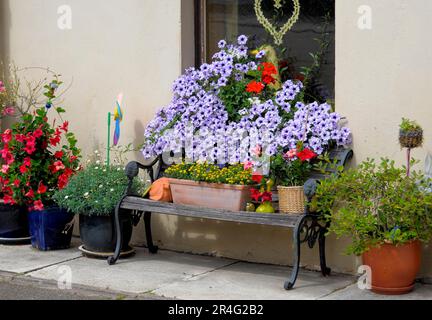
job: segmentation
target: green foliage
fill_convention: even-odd
[[[112,165],[108,166],[96,163],[90,163],[87,167],[76,174],[70,181],[66,188],[56,192],[53,198],[59,206],[66,209],[75,214],[103,216],[112,214],[116,206],[121,199],[128,184],[128,179],[124,172],[123,166]],[[143,184],[135,179],[132,188],[131,192],[137,195]]]
[[[252,171],[244,169],[243,165],[239,164],[221,168],[217,165],[205,163],[201,163],[187,164],[183,163],[181,164],[173,165],[165,171],[166,176],[172,178],[196,181],[212,183],[216,183],[238,185],[249,185],[253,183],[252,178]]]
[[[418,131],[422,130],[421,126],[416,122],[405,118],[402,118],[402,122],[400,125],[400,130],[404,132],[414,131]]]
[[[316,192],[316,202],[318,210],[332,223],[328,233],[333,233],[338,237],[347,236],[352,237],[352,244],[347,248],[346,253],[360,255],[371,247],[386,243],[403,244],[412,240],[420,240],[426,242],[432,238],[432,194],[427,188],[431,181],[415,171],[411,177],[407,177],[405,167],[397,168],[394,162],[383,158],[378,165],[374,160],[366,160],[356,169],[352,169],[333,176],[321,182]]]
[[[223,103],[227,111],[229,116],[229,120],[238,122],[241,118],[239,111],[246,108],[249,109],[250,105],[249,99],[253,96],[245,90],[248,82],[244,81],[233,81],[230,84],[220,89],[219,97]]]

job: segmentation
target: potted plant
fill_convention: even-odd
[[[317,154],[308,148],[304,148],[301,144],[298,144],[299,147],[288,151],[279,153],[272,158],[271,167],[272,174],[275,181],[278,186],[279,204],[279,209],[281,213],[296,214],[303,213],[305,206],[304,184],[308,178],[313,166],[310,162],[317,157]]]
[[[252,169],[246,169],[240,164],[221,167],[217,165],[205,163],[194,163],[190,164],[183,163],[170,166],[164,173],[169,177],[170,187],[174,203],[235,211],[245,211],[247,202],[250,202],[250,186],[252,182]]]
[[[87,167],[76,174],[70,181],[66,188],[57,191],[53,198],[59,206],[72,214],[78,214],[79,218],[80,236],[83,243],[83,251],[91,256],[103,257],[111,255],[115,251],[116,239],[114,216],[115,208],[122,198],[125,189],[128,184],[128,180],[124,172],[124,167],[120,165],[111,165],[101,164],[101,161],[92,161]],[[132,233],[132,222],[131,215],[127,212],[121,215],[122,241],[122,252],[127,252],[131,250],[129,244]],[[141,189],[142,185],[140,181],[135,180],[131,191],[137,193]]]
[[[64,121],[61,125],[50,124],[48,117],[49,110],[53,109],[60,115],[66,111],[62,108],[53,106],[56,91],[61,83],[56,75],[54,80],[44,87],[44,95],[49,99],[43,107],[37,107],[23,114],[21,118],[11,128],[4,131],[1,135],[0,152],[4,163],[0,172],[0,181],[4,204],[23,206],[28,210],[29,227],[32,245],[41,250],[50,250],[68,248],[71,240],[73,216],[55,206],[52,200],[52,196],[55,190],[63,188],[78,168],[80,151],[76,146],[76,140],[73,133],[69,132],[68,122]],[[64,144],[60,143],[64,137]]]
[[[399,140],[401,147],[411,149],[421,147],[423,143],[423,130],[420,125],[419,125],[414,121],[408,120],[410,119],[403,118],[400,125],[399,136]]]
[[[373,160],[366,161],[359,165],[357,169],[352,169],[323,181],[319,186],[317,192],[317,209],[324,214],[331,223],[329,232],[335,234],[339,237],[347,236],[352,238],[352,244],[347,247],[347,254],[362,255],[363,263],[371,268],[372,274],[371,285],[374,292],[382,294],[401,294],[410,292],[413,288],[416,277],[420,267],[421,255],[421,242],[428,242],[432,237],[432,194],[428,188],[431,181],[415,171],[411,176],[407,176],[405,169],[396,167],[393,160],[384,159],[378,164]]]
[[[21,119],[26,114],[31,112],[36,108],[40,106],[45,106],[46,100],[42,98],[43,94],[44,86],[47,80],[46,76],[41,76],[41,80],[30,80],[26,78],[26,71],[38,71],[43,74],[56,76],[54,72],[47,68],[40,68],[36,67],[28,68],[19,68],[12,64],[6,67],[1,63],[2,74],[0,78],[0,119],[12,120],[12,123],[15,119]],[[28,212],[27,207],[14,204],[6,203],[2,200],[0,200],[0,243],[5,244],[19,244],[30,243],[30,239],[28,221]],[[7,165],[12,159],[7,160],[2,157],[2,164]],[[0,189],[0,198],[4,198]]]

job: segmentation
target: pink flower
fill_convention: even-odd
[[[297,155],[297,149],[291,149],[293,150],[289,150],[285,155],[284,153],[284,159],[289,160],[290,160],[294,159]]]
[[[6,92],[6,89],[3,82],[1,80],[0,83],[0,93],[2,93]]]
[[[9,170],[9,165],[3,165],[1,171],[3,174],[7,174]]]
[[[15,111],[14,107],[8,106],[3,110],[2,114],[5,116],[13,116],[15,113]]]
[[[256,147],[252,149],[252,152],[255,156],[260,157],[261,157],[262,153],[262,147],[261,145],[257,145]]]
[[[253,163],[250,161],[246,161],[244,164],[244,170],[248,170],[252,168],[253,168]]]

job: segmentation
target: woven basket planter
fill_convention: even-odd
[[[306,201],[303,186],[290,187],[286,187],[278,186],[279,204],[279,210],[281,213],[294,214],[300,214],[304,213],[305,209],[305,203]]]
[[[411,148],[409,149],[416,148],[422,146],[423,142],[423,130],[408,131],[404,131],[400,130],[399,136],[399,140],[400,144],[403,148]]]

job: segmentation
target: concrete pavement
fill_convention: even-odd
[[[14,247],[0,246],[0,299],[50,299],[157,299],[161,298],[195,300],[229,300],[233,299],[256,300],[294,300],[305,299],[309,300],[322,299],[352,300],[363,299],[432,299],[432,286],[418,284],[414,292],[408,295],[396,297],[379,296],[357,288],[355,276],[336,274],[324,279],[318,272],[301,270],[295,289],[287,292],[283,288],[284,282],[290,274],[291,269],[287,267],[247,263],[235,260],[185,254],[163,251],[156,255],[152,255],[144,248],[136,248],[136,255],[128,259],[123,259],[113,266],[108,266],[105,260],[90,259],[81,255],[77,248],[80,244],[78,239],[73,239],[73,248],[61,251],[39,252],[27,245]],[[71,286],[64,285],[71,279]]]

